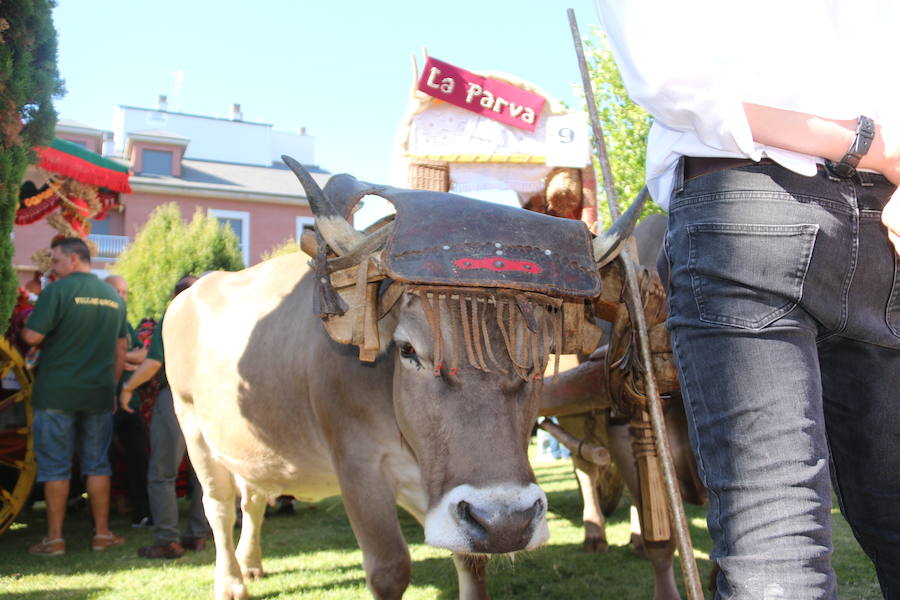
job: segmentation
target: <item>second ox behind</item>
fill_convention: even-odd
[[[599,293],[598,267],[614,258],[634,224],[641,202],[604,236],[593,238],[583,224],[451,195],[371,186],[344,175],[333,177],[323,192],[294,160],[284,157],[303,184],[314,212],[319,236],[315,270],[302,277],[304,256],[286,255],[240,272],[208,274],[171,304],[164,327],[168,374],[191,459],[204,489],[204,505],[216,541],[216,599],[247,598],[246,578],[262,575],[260,531],[267,496],[286,494],[312,500],[340,494],[363,555],[368,587],[376,598],[400,598],[409,583],[411,561],[394,506],[399,504],[424,524],[427,544],[452,550],[462,599],[487,597],[484,573],[487,555],[536,548],[548,538],[546,497],[537,485],[526,455],[529,435],[540,406],[541,379],[552,352],[590,344],[588,299]],[[346,219],[354,205],[367,193],[388,198],[397,208],[397,220],[368,234],[355,231]],[[243,528],[236,551],[232,537],[235,494],[242,496]]]

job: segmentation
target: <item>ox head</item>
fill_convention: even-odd
[[[393,387],[394,409],[400,432],[420,465],[428,499],[425,529],[427,543],[462,553],[504,553],[537,547],[548,538],[546,497],[537,485],[526,454],[530,433],[540,408],[542,378],[552,351],[563,348],[563,300],[552,293],[494,286],[446,285],[388,277],[384,247],[394,223],[367,234],[355,230],[347,220],[348,198],[355,202],[365,195],[385,190],[345,176],[334,177],[324,193],[300,165],[288,157],[283,157],[305,188],[321,240],[318,245],[317,274],[322,284],[340,279],[347,282],[346,292],[331,300],[348,311],[345,316],[329,314],[320,301],[323,319],[333,338],[374,350],[394,362]],[[608,232],[592,241],[597,268],[615,258],[633,227],[639,205]],[[334,323],[348,315],[349,324],[344,332]],[[323,256],[326,243],[332,258]],[[378,307],[365,303],[367,297]]]

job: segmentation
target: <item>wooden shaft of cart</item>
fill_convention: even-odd
[[[664,420],[661,402],[654,377],[646,323],[631,249],[627,248],[623,251],[622,261],[626,278],[626,291],[625,298],[634,329],[638,334],[640,355],[644,365],[645,387],[649,401],[649,413],[663,474],[670,515],[673,521],[678,549],[681,558],[685,587],[690,600],[703,600],[703,593],[683,505],[679,490]],[[620,213],[602,128],[600,124],[587,65],[584,55],[581,37],[573,9],[568,9],[567,13],[579,64],[586,101],[592,127],[611,217],[616,220]]]

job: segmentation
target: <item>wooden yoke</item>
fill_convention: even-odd
[[[357,345],[360,350],[359,359],[366,362],[373,362],[380,349],[377,322],[378,309],[377,304],[379,283],[385,277],[377,265],[376,256],[370,256],[358,265],[331,273],[331,284],[349,308],[343,315],[330,315],[322,319],[329,334],[336,342]]]
[[[629,417],[632,446],[638,465],[640,490],[642,502],[641,525],[644,538],[653,542],[666,542],[672,537],[671,522],[657,443],[654,436],[644,381],[644,366],[639,358],[636,334],[627,306],[621,303],[617,305],[607,353],[608,384],[615,412],[620,415]],[[638,274],[641,302],[648,330],[657,333],[650,336],[654,372],[661,394],[668,394],[678,386],[667,335],[660,336],[660,327],[665,334],[666,302],[665,292],[657,274],[644,268]],[[623,280],[618,269],[605,269],[604,288],[609,289],[611,283]]]
[[[375,360],[380,349],[377,321],[379,316],[378,295],[379,284],[384,278],[377,253],[373,253],[356,265],[327,274],[323,268],[320,276],[329,278],[329,282],[320,282],[320,285],[330,285],[344,303],[346,309],[344,313],[322,315],[322,321],[330,337],[339,343],[358,345],[360,352],[359,357],[362,361],[371,362]],[[308,231],[301,236],[301,249],[316,260],[317,257],[317,237],[315,233]]]

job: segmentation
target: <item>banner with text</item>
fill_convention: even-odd
[[[538,117],[545,101],[542,96],[501,81],[483,77],[445,62],[429,57],[425,65],[418,83],[419,90],[433,97],[499,122],[529,131],[534,131]]]

